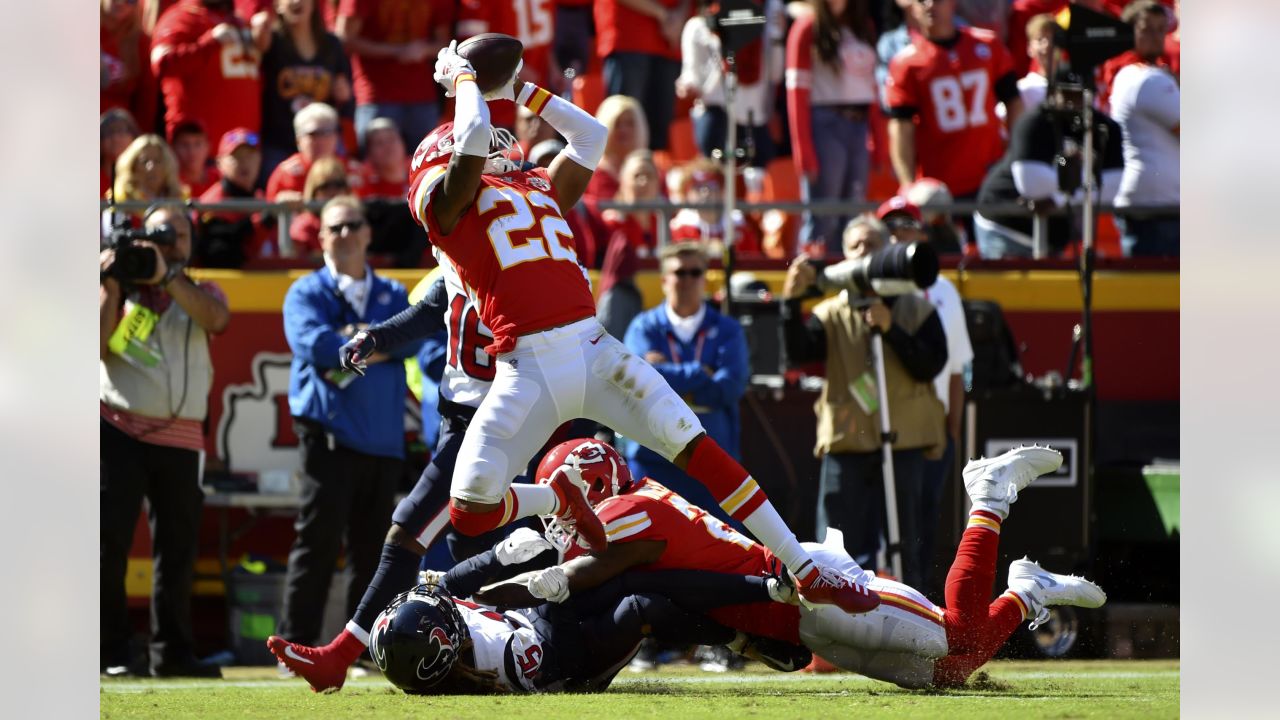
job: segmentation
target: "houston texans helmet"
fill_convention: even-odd
[[[484,174],[496,175],[519,170],[523,163],[523,149],[511,132],[504,128],[497,127],[490,130],[490,151],[483,170]],[[424,167],[447,164],[452,156],[455,149],[452,121],[447,121],[438,126],[429,133],[417,147],[412,157],[411,172],[415,172]]]
[[[463,643],[468,637],[465,621],[451,598],[423,585],[397,595],[375,621],[370,636],[369,652],[373,659],[388,681],[408,694],[424,694],[446,676],[456,663]]]

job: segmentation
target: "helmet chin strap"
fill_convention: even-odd
[[[512,133],[506,128],[490,128],[490,151],[482,172],[491,175],[512,172],[520,169],[524,159],[523,150]],[[518,158],[514,160],[508,157],[513,147]]]

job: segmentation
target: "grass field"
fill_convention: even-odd
[[[854,675],[779,674],[751,664],[745,672],[716,675],[685,666],[646,675],[624,671],[606,694],[485,697],[413,697],[404,695],[377,676],[350,679],[341,694],[312,694],[302,681],[277,679],[274,668],[231,668],[223,681],[169,680],[103,680],[99,691],[102,718],[252,718],[330,720],[337,718],[475,718],[479,719],[536,718],[543,720],[578,717],[740,720],[746,718],[846,720],[887,717],[972,718],[1171,718],[1179,715],[1180,670],[1178,661],[997,661],[984,667],[985,676],[961,691],[911,692]]]

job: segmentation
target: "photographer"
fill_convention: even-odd
[[[218,667],[198,663],[193,655],[190,602],[202,501],[200,478],[204,447],[203,428],[213,373],[208,338],[223,331],[231,318],[225,298],[215,284],[196,284],[182,272],[192,249],[192,223],[180,206],[165,204],[146,213],[142,231],[116,231],[111,247],[101,253],[100,312],[100,542],[101,668],[112,675],[145,673],[146,663],[133,664],[129,649],[130,631],[125,586],[128,556],[143,496],[147,498],[154,564],[152,585],[150,675],[219,677]]]
[[[870,349],[873,332],[883,333],[883,364],[891,426],[895,436],[893,459],[905,583],[917,586],[922,580],[919,517],[926,455],[937,456],[945,446],[944,414],[932,382],[947,362],[947,339],[933,306],[915,292],[886,298],[848,288],[818,304],[806,321],[801,319],[800,301],[818,281],[818,270],[803,258],[798,258],[790,267],[783,287],[783,331],[789,365],[825,360],[827,381],[815,408],[817,416],[817,444],[814,452],[822,458],[817,528],[833,527],[844,532],[846,551],[865,569],[877,568],[876,556],[885,522],[885,506],[876,366]],[[854,218],[844,230],[843,245],[846,260],[874,254],[885,246],[888,233],[882,222],[866,215]]]
[[[1021,203],[1042,212],[1067,204],[1073,194],[1082,193],[1084,129],[1082,114],[1084,90],[1075,76],[1063,76],[1051,88],[1044,102],[1026,113],[1014,124],[1008,150],[1000,161],[989,170],[977,198],[982,204]],[[1033,257],[1033,217],[1025,214],[1001,214],[974,212],[976,240],[981,258]],[[1104,114],[1096,110],[1093,115],[1094,131],[1095,177],[1101,203],[1112,203],[1119,187],[1124,164],[1120,126]],[[1051,255],[1060,253],[1073,239],[1071,215],[1051,215],[1048,224],[1048,244]]]

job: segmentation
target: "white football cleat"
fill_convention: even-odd
[[[993,511],[1003,517],[1007,516],[1009,505],[1017,500],[1018,492],[1028,486],[1036,477],[1055,471],[1062,465],[1063,459],[1061,453],[1048,447],[1033,446],[1012,449],[998,456],[971,461],[963,468],[962,475],[966,489],[974,506]]]
[[[1106,594],[1098,585],[1080,576],[1056,574],[1046,571],[1036,562],[1025,557],[1010,564],[1008,580],[1009,589],[1020,593],[1030,604],[1029,610],[1035,618],[1030,627],[1034,629],[1049,619],[1047,606],[1064,605],[1087,608],[1099,608],[1106,602]]]

